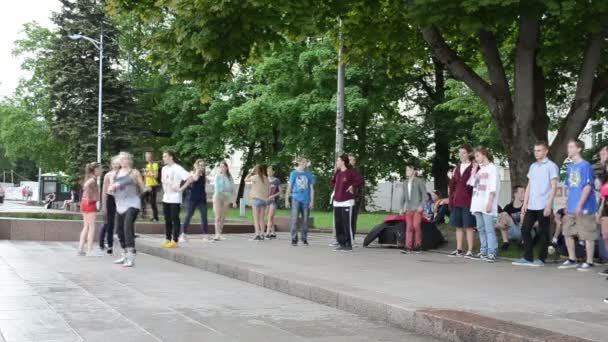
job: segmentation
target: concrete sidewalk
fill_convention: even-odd
[[[395,249],[358,248],[352,253],[335,253],[327,245],[328,234],[312,234],[309,239],[311,247],[292,247],[286,234],[281,234],[278,241],[250,242],[251,236],[233,235],[226,241],[218,243],[204,243],[196,238],[174,250],[161,249],[162,236],[148,236],[138,239],[138,250],[144,252],[214,272],[351,312],[389,322],[407,329],[452,341],[606,341],[608,334],[608,306],[601,301],[608,293],[608,281],[596,274],[600,269],[585,273],[574,270],[559,271],[553,265],[542,268],[518,268],[505,261],[489,264],[485,262],[450,258],[442,254],[401,255]]]
[[[103,342],[114,341],[137,342],[190,342],[197,341],[220,342],[358,342],[374,341],[391,342],[438,342],[432,338],[424,337],[328,307],[221,276],[140,253],[137,259],[137,267],[128,269],[112,263],[114,259],[111,255],[97,258],[77,257],[74,243],[48,242],[0,241],[0,342]]]

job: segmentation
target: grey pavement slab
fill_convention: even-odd
[[[70,243],[0,241],[0,290],[9,294],[0,296],[0,342],[37,341],[181,341],[273,341],[302,342],[325,341],[397,341],[428,342],[437,341],[389,325],[291,296],[162,259],[140,253],[135,268],[126,269],[112,263],[112,257],[89,258],[76,256],[74,245]]]
[[[363,308],[356,308],[362,301],[349,299],[367,298],[416,311],[435,312],[449,318],[461,312],[480,315],[479,319],[488,318],[520,324],[531,329],[539,328],[588,340],[606,341],[608,334],[608,306],[601,300],[608,295],[608,282],[596,272],[579,272],[575,270],[557,270],[556,265],[549,265],[543,268],[520,268],[512,266],[509,261],[500,261],[494,264],[457,258],[449,258],[442,254],[429,252],[418,255],[402,255],[395,249],[358,248],[352,253],[335,253],[327,246],[329,234],[310,234],[310,247],[292,247],[286,234],[280,234],[278,241],[250,242],[251,236],[233,235],[223,242],[205,243],[195,237],[175,250],[156,250],[163,239],[159,236],[144,236],[138,242],[142,248],[176,261],[220,273],[221,266],[227,268],[226,275],[317,302],[349,311],[379,317],[397,315],[391,307],[367,305]],[[292,284],[314,284],[303,292],[290,288]],[[491,321],[489,325],[501,325],[501,321]],[[340,293],[323,290],[329,288],[338,289]]]

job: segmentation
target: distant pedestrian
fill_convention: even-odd
[[[109,188],[109,192],[114,195],[116,206],[116,229],[120,244],[123,251],[120,259],[115,261],[116,264],[121,264],[125,267],[130,267],[134,266],[135,260],[135,231],[134,229],[135,221],[141,209],[141,194],[145,187],[143,178],[140,172],[133,168],[133,159],[130,153],[122,152],[118,155],[118,160],[120,164],[120,169],[113,174],[113,181]]]
[[[167,248],[174,248],[178,247],[178,241],[181,229],[179,214],[180,214],[180,206],[182,202],[182,192],[180,192],[182,183],[188,179],[189,173],[183,167],[176,163],[175,153],[171,151],[165,151],[163,154],[163,161],[165,165],[161,170],[163,193],[163,209],[165,220],[165,226],[166,240],[162,247]]]
[[[113,194],[109,191],[117,173],[121,166],[120,157],[116,156],[111,159],[111,169],[104,177],[102,188],[102,215],[104,220],[104,224],[100,231],[99,242],[100,247],[103,251],[107,247],[107,254],[113,254],[113,248],[114,234],[116,210],[116,202]]]
[[[207,181],[205,169],[205,162],[201,159],[197,159],[191,172],[189,177],[181,188],[181,192],[188,188],[187,197],[187,209],[186,216],[182,225],[182,233],[180,237],[180,242],[186,242],[187,238],[188,228],[193,215],[196,209],[198,209],[201,217],[201,228],[203,236],[203,241],[209,241],[208,236],[209,232],[207,212],[207,198],[206,189]]]
[[[228,165],[224,160],[219,165],[214,180],[214,189],[213,202],[215,222],[215,235],[213,239],[215,241],[222,241],[226,239],[222,235],[226,217],[226,213],[231,202],[234,208],[236,208],[234,188],[234,181],[230,173]]]
[[[500,192],[500,176],[496,167],[493,163],[493,158],[488,149],[480,147],[475,150],[475,161],[468,184],[473,187],[473,194],[471,202],[471,211],[475,216],[477,229],[479,234],[480,244],[480,252],[473,258],[483,260],[491,263],[496,261],[497,251],[497,242],[495,228],[495,222],[498,212],[498,199]]]
[[[154,156],[153,152],[146,152],[145,154],[146,164],[144,169],[145,185],[145,190],[142,196],[142,211],[144,211],[146,202],[149,202],[152,212],[152,222],[159,222],[158,212],[157,199],[157,194],[160,187],[160,181],[161,177],[160,173],[160,168],[158,163],[154,161]]]
[[[244,181],[251,183],[250,193],[249,193],[252,204],[253,216],[255,231],[254,241],[263,241],[266,221],[265,218],[265,213],[268,202],[270,188],[270,184],[268,178],[266,165],[261,164],[256,166],[249,174]]]
[[[563,233],[566,239],[569,259],[562,263],[558,269],[564,269],[577,268],[581,271],[588,271],[594,267],[594,260],[595,242],[599,236],[599,232],[596,223],[595,216],[597,209],[597,204],[594,192],[594,176],[591,164],[582,158],[582,153],[584,149],[584,143],[576,138],[568,142],[568,155],[571,162],[567,166],[565,183],[568,189],[567,207],[566,214],[563,220]],[[585,241],[586,253],[586,262],[580,265],[577,262],[575,247],[575,236]]]
[[[476,221],[470,210],[472,195],[472,187],[468,185],[471,174],[474,157],[472,147],[467,144],[462,144],[459,149],[459,154],[460,162],[455,168],[451,174],[449,185],[449,189],[450,225],[456,229],[456,241],[457,245],[456,250],[449,255],[451,257],[465,257],[469,258],[473,257],[474,242]],[[465,255],[463,248],[466,233],[467,251]]]
[[[530,166],[527,177],[529,181],[525,191],[524,202],[521,210],[523,218],[522,229],[521,228],[524,248],[524,254],[523,258],[513,263],[513,265],[522,266],[544,266],[547,257],[550,235],[550,223],[554,199],[556,194],[559,175],[559,171],[557,165],[547,158],[549,148],[547,143],[543,141],[535,144],[534,149],[534,155],[537,161]],[[537,231],[538,241],[540,245],[539,259],[534,261],[534,245],[531,231],[536,223],[538,223]]]
[[[82,187],[83,191],[81,203],[81,208],[84,224],[80,236],[78,250],[78,254],[82,256],[103,256],[100,250],[94,250],[95,226],[96,205],[99,197],[99,189],[95,179],[101,175],[101,168],[99,164],[95,162],[90,162],[85,167],[85,174]],[[85,250],[85,242],[86,244],[86,253]]]
[[[339,247],[334,250],[338,251],[351,252],[354,239],[354,233],[352,225],[353,217],[353,208],[355,205],[355,189],[364,185],[364,180],[362,176],[351,167],[348,156],[349,155],[343,154],[336,161],[337,172],[331,182],[331,185],[334,192],[334,198],[333,202],[334,210],[334,223]]]
[[[315,179],[312,173],[307,168],[308,160],[302,156],[297,159],[297,166],[295,170],[291,171],[287,185],[285,200],[285,208],[291,208],[290,223],[290,228],[291,242],[292,246],[297,246],[299,241],[298,232],[298,226],[300,226],[300,237],[302,242],[306,247],[308,244],[308,236],[310,211],[313,207],[315,193],[314,191]],[[301,225],[298,224],[298,220],[300,220]]]
[[[5,194],[5,190],[3,186],[1,184],[0,186],[0,204],[3,204],[4,202]]]
[[[267,216],[267,225],[266,238],[271,239],[276,239],[275,224],[275,216],[279,201],[280,193],[280,189],[281,183],[279,179],[275,175],[275,171],[273,166],[269,166],[267,170],[269,179],[270,187]]]
[[[47,209],[52,209],[53,203],[54,203],[56,199],[56,195],[53,191],[52,193],[50,193],[45,196],[44,207]]]
[[[403,186],[401,204],[401,213],[404,217],[406,222],[406,230],[405,249],[400,253],[409,254],[413,252],[420,253],[422,250],[422,220],[424,213],[424,205],[427,195],[425,184],[423,180],[417,176],[417,169],[412,165],[406,166],[406,178]]]

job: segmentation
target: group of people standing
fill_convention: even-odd
[[[547,157],[549,149],[547,142],[537,142],[534,147],[535,162],[531,164],[527,175],[528,183],[525,187],[519,186],[513,187],[513,202],[504,208],[504,214],[498,215],[498,205],[497,200],[500,193],[500,176],[488,150],[484,148],[473,149],[467,145],[462,145],[459,150],[460,162],[453,171],[449,186],[450,224],[456,228],[457,249],[450,254],[451,257],[460,257],[495,262],[498,251],[498,246],[495,227],[503,234],[503,248],[508,246],[509,238],[521,236],[523,247],[523,257],[512,265],[537,267],[544,266],[547,257],[549,244],[557,238],[551,239],[551,219],[554,215],[554,201],[560,176],[558,166]],[[587,271],[594,267],[595,242],[599,239],[601,230],[603,240],[608,243],[608,162],[604,161],[598,174],[594,174],[592,165],[583,159],[584,144],[579,140],[571,140],[568,144],[568,156],[571,162],[567,164],[565,179],[567,191],[567,205],[560,220],[563,234],[566,242],[568,259],[560,265],[558,269],[568,269],[575,268],[581,271]],[[578,263],[575,251],[575,239],[585,242],[586,257],[584,262]],[[474,255],[475,232],[479,234],[480,250]],[[534,246],[539,244],[539,255],[534,258]],[[600,194],[598,203],[596,193],[598,189]],[[467,250],[463,249],[466,236]],[[601,149],[608,154],[608,147]],[[521,225],[519,235],[516,228]]]

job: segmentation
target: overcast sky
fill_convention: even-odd
[[[50,17],[53,11],[57,11],[61,8],[58,0],[0,0],[1,9],[0,14],[0,97],[10,96],[13,92],[20,78],[28,76],[20,69],[21,60],[12,56],[13,44],[21,35],[23,24],[33,21],[37,22],[42,26],[51,27]]]

